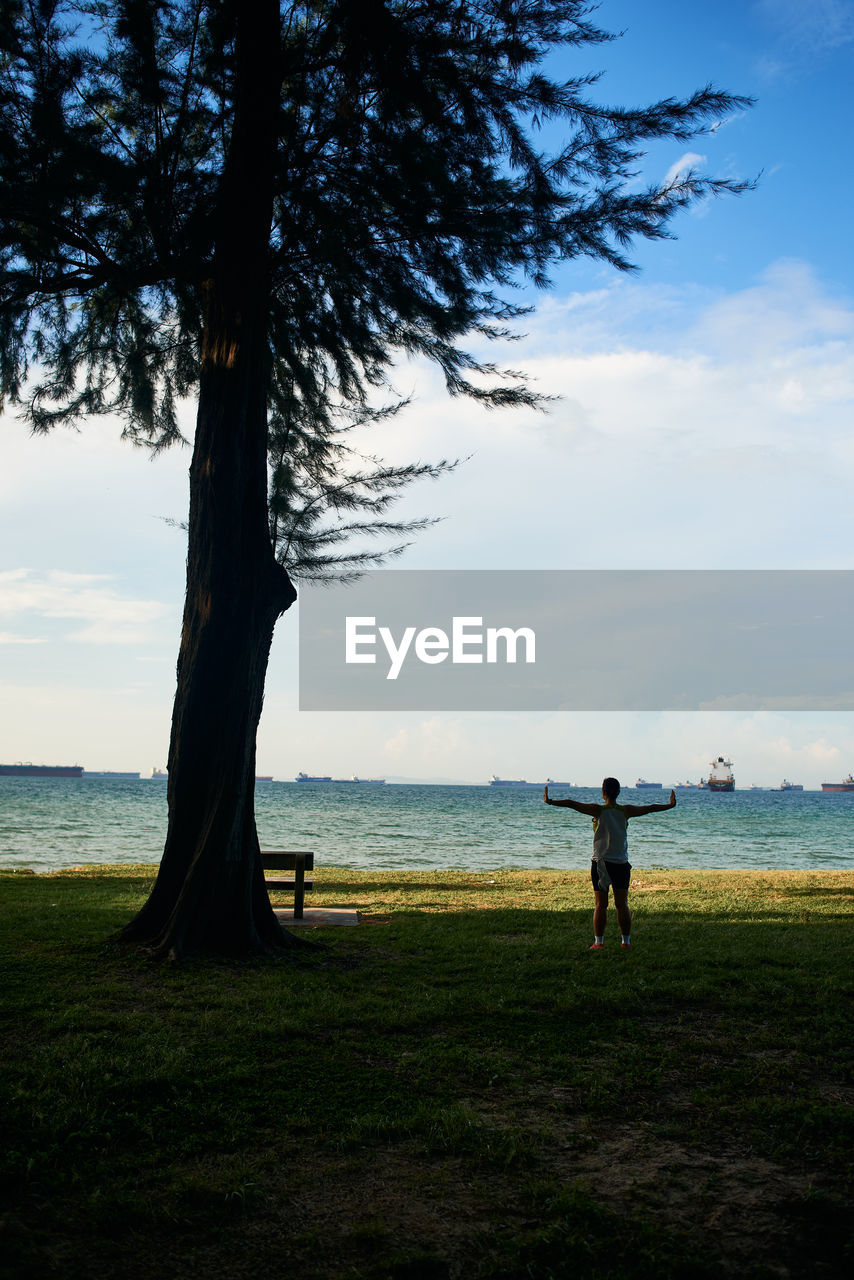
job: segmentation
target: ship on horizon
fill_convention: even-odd
[[[732,770],[732,762],[721,756],[711,763],[711,770],[705,785],[710,792],[733,792],[735,788],[735,782]]]
[[[850,772],[847,778],[838,783],[830,782],[823,782],[821,785],[823,792],[854,792],[854,777]]]
[[[81,776],[85,779],[96,780],[139,780],[141,776],[139,772],[112,771],[88,771],[84,770]]]
[[[79,778],[83,776],[83,766],[77,765],[35,765],[30,762],[18,762],[10,765],[0,764],[0,776],[53,777],[68,777]]]
[[[330,775],[309,775],[301,770],[293,781],[300,783],[339,783],[364,785],[368,784],[377,785],[385,785],[387,779],[378,777],[364,778],[354,775],[348,778],[334,778]]]
[[[488,784],[491,787],[529,787],[540,788],[546,786],[573,787],[573,783],[562,781],[556,781],[552,778],[548,778],[543,782],[530,782],[525,779],[503,779],[494,774]]]
[[[780,791],[803,791],[804,789],[803,784],[795,784],[784,778],[783,780],[777,789]]]
[[[346,778],[332,778],[333,783],[355,784],[366,785],[366,784],[383,785],[386,783],[386,779],[377,777],[369,778],[364,778],[354,775],[352,777]]]
[[[650,782],[640,777],[636,780],[635,787],[638,789],[662,789],[662,782]]]

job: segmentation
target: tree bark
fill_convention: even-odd
[[[197,951],[247,953],[293,945],[297,941],[279,926],[264,885],[254,814],[255,744],[275,620],[297,597],[288,575],[274,560],[267,517],[268,261],[281,72],[278,0],[238,0],[236,109],[217,211],[217,240],[212,276],[205,288],[206,315],[195,442],[191,467],[187,585],[168,765],[168,833],[157,879],[148,902],[122,935],[173,959]]]

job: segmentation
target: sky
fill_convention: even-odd
[[[600,99],[628,105],[689,93],[708,82],[757,101],[691,144],[655,143],[643,174],[657,179],[691,165],[736,178],[759,178],[754,192],[698,205],[675,222],[676,239],[634,246],[639,272],[627,277],[592,261],[562,265],[504,358],[554,399],[546,412],[485,410],[447,397],[434,369],[400,365],[395,384],[415,399],[403,416],[373,430],[367,447],[393,461],[464,458],[454,474],[411,489],[399,514],[441,516],[394,565],[398,569],[853,569],[854,534],[854,282],[849,246],[854,179],[840,139],[847,137],[854,78],[854,0],[753,0],[686,6],[673,0],[603,0],[597,21],[622,39],[563,59],[567,75],[601,67]],[[120,439],[122,424],[105,419],[36,439],[9,413],[0,420],[0,759],[148,772],[166,763],[184,584],[185,538],[175,524],[186,517],[188,449],[151,458]],[[854,771],[854,714],[847,712],[299,712],[297,605],[280,620],[272,651],[258,745],[258,772],[285,779],[306,773],[479,783],[498,776],[595,784],[605,776],[695,781],[721,753],[733,760],[737,786],[776,785],[785,777],[811,788]]]

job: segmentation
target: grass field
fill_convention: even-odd
[[[46,876],[0,874],[3,981],[2,1106],[3,1166],[0,1273],[9,1277],[186,1278],[488,1278],[835,1277],[852,1269],[852,991],[854,874],[635,871],[633,951],[622,953],[612,911],[605,951],[590,953],[592,893],[583,872],[375,874],[320,868],[311,904],[357,907],[361,926],[313,931],[327,946],[293,961],[155,963],[108,940],[147,895],[153,868],[103,867]]]

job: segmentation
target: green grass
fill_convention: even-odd
[[[605,952],[589,953],[592,892],[583,872],[372,874],[321,867],[310,903],[358,907],[361,927],[317,930],[327,949],[294,960],[157,965],[109,940],[147,894],[152,868],[102,866],[47,876],[0,874],[3,973],[1,1273],[13,1277],[337,1277],[596,1278],[832,1276],[851,1266],[852,1060],[851,1018],[854,878],[850,873],[635,872],[633,951],[622,953],[612,912]]]

